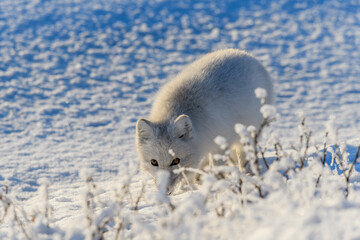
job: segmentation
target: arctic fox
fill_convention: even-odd
[[[207,159],[208,153],[213,152],[218,148],[214,142],[214,138],[220,135],[226,138],[229,144],[239,142],[233,126],[237,123],[257,126],[261,125],[262,117],[259,110],[262,105],[253,92],[257,88],[264,88],[267,92],[266,104],[273,104],[274,97],[272,80],[263,66],[253,57],[244,51],[233,49],[227,49],[209,53],[188,66],[173,79],[161,88],[154,101],[149,120],[139,119],[136,126],[136,145],[141,161],[141,168],[150,173],[156,181],[156,175],[159,170],[169,171],[170,176],[168,189],[170,193],[180,176],[172,171],[180,166],[198,168]],[[191,179],[193,175],[187,172],[187,177]]]

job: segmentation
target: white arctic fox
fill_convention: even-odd
[[[239,123],[257,126],[261,125],[262,117],[259,111],[261,104],[254,94],[254,90],[260,87],[267,90],[266,104],[273,104],[273,84],[265,68],[253,57],[246,52],[234,49],[229,49],[212,52],[206,55],[188,66],[173,79],[162,87],[155,98],[149,120],[139,119],[136,126],[136,143],[141,162],[141,167],[152,175],[156,181],[156,175],[159,170],[165,170],[170,172],[169,191],[171,192],[180,175],[172,172],[180,166],[198,168],[206,160],[209,152],[213,152],[218,148],[214,142],[214,138],[220,135],[226,138],[229,144],[234,143],[238,138],[234,130],[234,124]],[[188,172],[188,178],[194,178]]]

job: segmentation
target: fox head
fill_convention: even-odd
[[[159,170],[164,170],[170,173],[168,189],[169,194],[173,191],[175,185],[182,176],[172,171],[181,167],[198,167],[198,156],[196,152],[196,147],[195,143],[196,137],[191,120],[190,120],[189,116],[182,114],[175,119],[164,123],[156,123],[143,119],[138,119],[136,127],[136,143],[138,152],[141,162],[141,168],[150,173],[156,182],[156,175]],[[191,177],[191,174],[185,173],[190,177]]]

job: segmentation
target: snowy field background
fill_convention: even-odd
[[[281,118],[272,125],[272,130],[288,143],[298,140],[296,134],[299,121],[298,112],[304,112],[308,124],[313,131],[313,139],[318,143],[322,143],[326,124],[331,116],[335,117],[336,125],[340,128],[339,141],[347,141],[352,157],[359,142],[360,114],[360,1],[230,1],[190,1],[64,0],[60,1],[30,0],[1,0],[0,5],[0,187],[4,192],[5,184],[9,186],[10,195],[27,211],[39,208],[39,179],[46,178],[49,182],[49,201],[53,208],[55,225],[62,227],[72,226],[83,213],[81,209],[84,184],[79,175],[82,169],[93,169],[95,182],[104,190],[104,198],[112,198],[108,191],[116,187],[119,176],[125,175],[128,166],[138,162],[134,144],[135,123],[138,118],[147,116],[155,93],[163,83],[175,76],[186,65],[207,52],[230,47],[244,49],[256,56],[267,68],[274,80],[276,92],[276,107]],[[357,194],[351,203],[339,205],[334,213],[325,208],[316,213],[318,205],[313,204],[304,213],[302,208],[286,205],[282,214],[270,208],[261,219],[254,215],[249,221],[238,220],[244,235],[239,232],[234,235],[255,239],[275,239],[291,237],[301,239],[360,239],[360,199]],[[147,223],[156,221],[155,210],[150,206],[139,211]],[[138,192],[142,181],[149,177],[139,172],[135,176],[133,191]],[[0,225],[0,236],[7,236],[12,227],[7,223]],[[283,225],[294,227],[286,232]],[[292,211],[305,219],[295,218]],[[256,232],[256,223],[263,229]],[[314,234],[312,224],[318,227]],[[224,227],[223,231],[236,231]],[[273,221],[274,214],[280,216]]]

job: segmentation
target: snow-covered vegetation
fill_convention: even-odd
[[[360,27],[360,1],[294,1],[286,0],[226,1],[94,0],[1,0],[0,8],[0,239],[292,239],[360,239],[359,143],[360,115],[360,69],[357,65],[360,61]],[[275,82],[276,98],[275,107],[263,106],[260,110],[266,120],[259,129],[241,125],[231,126],[246,146],[247,173],[240,169],[236,159],[231,159],[227,151],[226,138],[215,138],[223,154],[211,155],[212,162],[224,160],[226,165],[211,164],[204,170],[178,168],[179,173],[195,170],[201,180],[193,185],[184,180],[176,195],[166,195],[166,173],[160,173],[157,188],[150,178],[139,170],[134,143],[135,124],[138,117],[146,117],[149,112],[153,97],[160,86],[201,55],[217,49],[230,47],[244,49],[252,53],[267,68]],[[266,93],[258,89],[254,94],[261,100]]]
[[[74,228],[61,228],[55,222],[48,195],[49,182],[43,179],[39,179],[41,200],[38,210],[28,214],[19,203],[8,197],[8,185],[5,186],[5,192],[0,192],[0,199],[3,209],[2,221],[10,224],[6,237],[33,239],[233,239],[244,237],[253,239],[274,238],[288,238],[307,239],[315,237],[325,239],[334,236],[320,230],[323,223],[329,221],[329,213],[335,222],[341,220],[346,224],[356,223],[357,215],[344,214],[350,209],[355,212],[360,212],[358,204],[360,192],[355,190],[360,186],[353,178],[359,178],[359,172],[353,176],[355,164],[360,157],[360,146],[354,151],[336,142],[331,146],[327,146],[327,137],[339,131],[330,123],[327,128],[323,146],[318,146],[310,142],[312,131],[306,126],[304,116],[299,125],[299,143],[286,149],[278,138],[271,135],[264,142],[266,146],[261,145],[259,140],[262,132],[277,118],[274,106],[265,105],[263,100],[266,96],[266,90],[256,89],[255,93],[263,103],[261,109],[264,119],[259,128],[237,124],[234,130],[240,135],[240,140],[244,147],[245,157],[248,166],[240,167],[240,159],[231,159],[226,140],[220,136],[213,140],[225,151],[223,155],[209,155],[209,165],[204,169],[178,168],[175,173],[181,174],[187,171],[192,171],[199,175],[199,181],[191,184],[184,173],[176,196],[169,196],[167,187],[169,172],[159,171],[157,178],[157,189],[146,189],[144,183],[135,196],[132,190],[134,183],[132,179],[139,169],[135,166],[121,172],[111,197],[105,200],[93,177],[93,173],[86,169],[81,171],[81,176],[86,187],[83,193],[82,217]],[[342,226],[334,230],[337,238],[359,236],[355,225],[342,231]],[[153,222],[142,219],[148,214],[141,208],[151,208],[151,214],[157,217]],[[299,224],[312,224],[299,236]],[[282,222],[275,229],[271,227],[274,220]],[[214,161],[222,161],[224,164],[214,164]],[[269,148],[276,149],[272,153]]]

